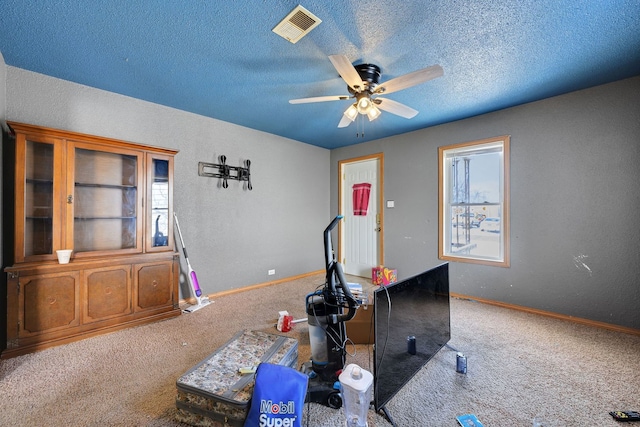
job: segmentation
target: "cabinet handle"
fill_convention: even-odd
[[[67,202],[68,204],[72,204],[73,202],[73,195],[68,195],[67,198]]]

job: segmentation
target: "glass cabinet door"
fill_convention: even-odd
[[[147,237],[146,248],[147,252],[165,251],[173,249],[172,186],[172,182],[173,158],[169,156],[155,155],[149,154],[147,158],[147,214],[146,218],[147,224]]]
[[[15,256],[17,262],[47,259],[54,258],[55,250],[60,249],[60,241],[62,236],[59,222],[62,211],[60,204],[56,202],[62,188],[61,168],[63,167],[62,142],[52,138],[39,138],[22,135],[18,135],[16,143],[16,158],[20,160],[24,159],[24,163],[17,164],[16,171],[17,182],[16,193],[16,249]]]
[[[73,241],[73,252],[77,255],[84,252],[109,251],[141,252],[142,240],[140,224],[141,199],[139,195],[139,184],[142,180],[142,153],[134,151],[119,151],[112,149],[98,150],[94,147],[75,142],[72,149],[73,153],[69,158],[73,166],[73,173],[69,174],[67,186],[72,190],[69,202],[73,212],[73,222],[71,227],[67,225],[68,241]]]

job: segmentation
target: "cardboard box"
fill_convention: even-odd
[[[397,270],[393,269],[393,270],[382,266],[372,267],[372,282],[374,285],[378,285],[385,286],[397,282]]]
[[[355,344],[374,344],[374,330],[373,323],[374,305],[361,305],[357,310],[356,315],[350,320],[345,323],[347,337]]]
[[[349,290],[352,294],[358,303],[359,304],[366,304],[367,302],[363,300],[363,288],[361,284],[355,283],[347,283]]]

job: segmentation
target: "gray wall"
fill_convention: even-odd
[[[3,126],[6,119],[7,102],[6,89],[6,79],[7,69],[1,51],[0,54],[0,126]],[[2,176],[3,154],[2,149],[0,149],[0,176]],[[2,185],[0,185],[0,203],[4,204],[4,201]],[[0,205],[0,224],[3,224],[3,212],[2,205]],[[4,230],[0,226],[0,242],[3,241]],[[2,251],[0,249],[0,265],[4,266]],[[0,281],[0,282],[4,284],[5,277]],[[2,142],[2,135],[0,135],[0,142]],[[0,287],[0,293],[2,290]]]
[[[6,66],[1,51],[0,53],[0,121],[4,120],[6,115]]]
[[[395,137],[331,151],[331,213],[337,213],[337,161],[378,152],[385,152],[385,200],[395,200],[395,208],[385,210],[385,265],[398,269],[400,278],[416,274],[442,262],[437,258],[438,188],[437,146],[508,134],[511,138],[511,268],[504,268],[458,263],[450,263],[451,288],[453,292],[640,329],[640,285],[638,277],[640,262],[640,193],[637,186],[640,179],[640,77],[638,77]]]
[[[6,108],[7,104],[6,99],[6,66],[1,51],[0,54],[0,125],[1,127],[6,119]],[[0,177],[2,170],[2,150],[0,150]],[[0,251],[0,265],[5,265],[2,261],[2,251]],[[0,225],[2,222],[2,215],[3,211],[0,207]],[[4,200],[2,197],[2,187],[0,184],[0,200]],[[3,231],[4,230],[0,229],[0,242],[2,241]],[[1,136],[0,141],[1,143]]]
[[[451,285],[454,292],[640,329],[640,295],[637,276],[640,259],[640,231],[636,225],[640,200],[636,184],[640,177],[640,77],[626,80],[493,113],[390,138],[330,151],[267,134],[6,66],[6,119],[180,149],[176,162],[175,203],[191,259],[205,292],[210,293],[323,269],[321,233],[337,210],[337,161],[383,151],[385,158],[385,198],[395,200],[395,208],[385,210],[385,264],[398,269],[401,279],[441,263],[437,257],[437,146],[507,134],[511,134],[511,268],[500,268],[451,262]],[[215,161],[223,153],[232,165],[251,158],[254,191],[244,191],[233,181],[228,189],[217,188],[217,179],[197,177],[197,161]],[[267,269],[276,269],[276,276],[267,276]]]
[[[210,293],[269,281],[324,269],[322,233],[329,220],[329,151],[276,136],[154,104],[7,66],[7,120],[15,121],[179,149],[175,162],[174,206],[178,216],[192,266],[196,270],[203,292]],[[251,160],[252,191],[244,190],[238,181],[230,181],[228,189],[218,188],[218,179],[197,176],[198,161],[217,163],[220,154],[226,155],[228,165],[240,165],[246,158]],[[269,269],[276,269],[276,275],[267,275]],[[188,288],[183,283],[182,296]]]
[[[6,343],[6,334],[7,330],[6,319],[6,309],[7,299],[2,296],[6,295],[7,278],[5,274],[0,273],[0,344],[0,348],[4,348],[4,343]],[[0,53],[0,126],[3,126],[6,116],[6,66],[1,51]],[[0,180],[0,224],[4,225],[4,197],[3,182]],[[4,175],[4,170],[3,166],[4,162],[3,145],[0,149],[0,177]],[[0,226],[0,242],[4,242],[4,226]],[[0,252],[0,267],[5,265],[3,252],[4,248]],[[0,128],[0,142],[4,144],[4,136]]]

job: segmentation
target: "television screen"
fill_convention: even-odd
[[[375,336],[374,357],[374,404],[377,412],[450,340],[450,308],[448,262],[434,268],[412,277],[375,290],[374,295],[374,332]]]

